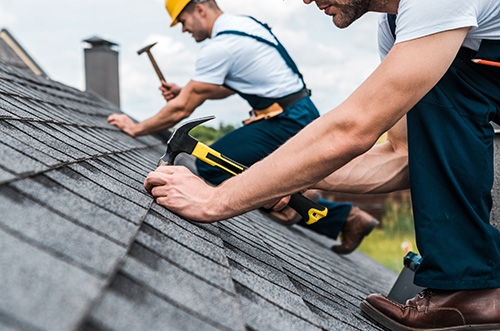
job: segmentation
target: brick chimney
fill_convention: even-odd
[[[90,90],[98,94],[117,106],[120,107],[119,76],[118,52],[114,49],[118,44],[97,37],[93,37],[83,41],[90,44],[90,48],[85,48],[84,51],[86,90]]]

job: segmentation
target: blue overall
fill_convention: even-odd
[[[315,119],[319,117],[319,113],[308,95],[285,109],[280,115],[264,120],[257,121],[234,130],[215,142],[210,146],[220,153],[242,164],[249,166],[262,159],[271,153]],[[319,200],[321,204],[329,209],[328,216],[315,224],[315,229],[331,237],[336,238],[342,227],[353,205],[346,203],[339,204],[325,200]],[[275,39],[276,44],[262,38],[239,31],[229,30],[219,32],[216,36],[227,34],[238,35],[244,37],[249,37],[275,48],[279,53],[293,72],[297,74],[303,82],[302,75],[284,47],[273,34],[269,26],[251,18],[268,30]],[[217,185],[232,176],[227,173],[200,160],[196,160],[196,166],[200,176],[212,183]],[[250,104],[253,109],[264,109],[275,103],[277,99],[256,96],[235,91]]]
[[[418,250],[423,258],[414,278],[415,284],[423,287],[446,290],[458,290],[500,287],[500,232],[490,224],[490,212],[492,204],[491,190],[493,183],[493,152],[494,130],[489,121],[497,122],[500,115],[500,68],[472,63],[472,58],[500,61],[500,41],[483,40],[478,52],[462,47],[448,71],[438,83],[407,115],[410,182]]]

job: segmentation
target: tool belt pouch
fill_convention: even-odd
[[[283,113],[283,109],[277,102],[264,109],[260,110],[253,110],[249,111],[250,117],[250,118],[243,121],[243,124],[246,125],[260,120],[267,119],[274,117],[282,113]]]

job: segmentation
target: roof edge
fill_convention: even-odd
[[[48,76],[43,70],[33,59],[28,53],[17,41],[8,30],[4,28],[0,32],[0,39],[3,39],[6,43],[15,53],[26,65],[31,71],[37,75],[42,76],[48,78]]]

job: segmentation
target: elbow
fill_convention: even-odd
[[[175,104],[170,104],[170,109],[169,111],[171,120],[175,123],[177,123],[190,116],[190,115],[193,111],[193,109],[189,109],[183,102],[175,102]]]
[[[174,113],[174,115],[176,122],[177,123],[189,117],[192,112],[193,111],[187,111],[187,110],[183,108],[178,111]]]
[[[365,153],[371,149],[375,145],[381,134],[374,126],[369,123],[365,123],[362,121],[356,121],[347,126],[348,128],[343,135],[347,147],[349,159],[355,158]]]

